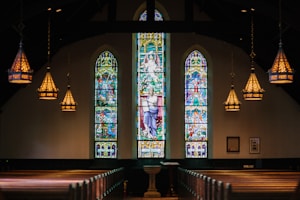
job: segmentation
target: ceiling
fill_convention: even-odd
[[[246,52],[250,54],[251,49],[250,42],[251,37],[250,20],[252,15],[254,22],[254,50],[256,54],[254,61],[266,71],[271,67],[277,53],[280,35],[279,26],[279,19],[281,18],[281,36],[283,43],[283,48],[290,64],[295,70],[295,79],[292,84],[280,85],[286,92],[300,104],[300,96],[297,91],[300,86],[300,61],[299,57],[300,35],[300,13],[297,1],[291,0],[285,0],[281,2],[277,0],[185,0],[184,14],[185,19],[181,21],[167,21],[159,23],[151,21],[146,24],[136,21],[116,21],[118,3],[123,0],[28,0],[24,1],[18,0],[5,1],[6,6],[1,6],[0,19],[0,36],[2,45],[0,47],[0,69],[1,91],[0,106],[4,105],[18,90],[27,85],[9,84],[7,77],[7,71],[11,66],[16,55],[22,32],[24,49],[32,69],[36,72],[48,61],[47,50],[47,37],[49,13],[46,9],[50,7],[54,10],[61,8],[63,12],[51,14],[51,51],[52,55],[65,45],[95,35],[113,32],[145,32],[149,31],[182,32],[194,32],[223,40],[241,47]],[[210,17],[212,21],[194,21],[195,12],[203,12]],[[96,22],[91,20],[96,13],[107,13],[106,21]],[[154,0],[145,0],[149,11],[154,7]],[[241,9],[249,10],[254,7],[255,12],[242,13]],[[20,32],[20,24],[25,26]],[[107,28],[102,29],[103,25]]]

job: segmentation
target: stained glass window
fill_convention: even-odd
[[[117,158],[117,121],[118,114],[117,105],[117,89],[118,67],[117,61],[113,54],[108,51],[103,51],[99,56],[96,61],[95,66],[95,78],[94,76],[95,84],[94,114],[95,118],[94,128],[95,138],[95,158]]]
[[[207,158],[207,118],[207,63],[205,57],[197,50],[195,50],[190,53],[185,61],[185,134],[185,154],[186,158]]]
[[[136,33],[137,69],[137,82],[138,86],[137,91],[137,126],[138,158],[164,158],[165,154],[166,117],[165,115],[166,111],[165,106],[165,77],[166,33]],[[155,9],[155,21],[162,21],[163,17],[159,11]],[[140,21],[145,21],[147,18],[147,13],[145,10],[140,16]]]

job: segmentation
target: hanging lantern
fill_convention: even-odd
[[[28,60],[24,51],[22,41],[20,43],[18,52],[11,67],[12,68],[8,70],[8,80],[10,83],[23,84],[27,84],[32,82],[32,79],[33,71],[30,67]]]
[[[284,84],[291,83],[293,82],[294,74],[294,70],[291,68],[286,56],[283,50],[282,46],[282,42],[281,23],[281,1],[279,1],[279,30],[280,38],[279,45],[279,49],[276,57],[271,68],[268,70],[269,76],[269,82],[273,84]]]
[[[254,62],[254,58],[256,54],[254,52],[254,29],[253,16],[251,16],[251,51],[250,55],[251,61],[251,72],[249,78],[245,87],[242,91],[244,99],[245,100],[262,100],[263,96],[263,94],[265,91],[266,90],[262,89],[255,73]],[[254,9],[250,9],[253,11],[254,11]]]
[[[242,91],[244,99],[245,100],[262,100],[263,97],[264,89],[262,89],[259,83],[255,73],[255,69],[253,68],[251,68],[251,72],[247,83],[245,87]]]
[[[234,89],[234,85],[232,84],[230,89],[229,94],[227,98],[226,102],[224,102],[225,107],[225,111],[240,111],[241,102],[239,101],[235,91]]]
[[[71,91],[71,87],[69,83],[69,73],[68,76],[68,83],[67,90],[65,96],[63,100],[60,104],[61,106],[61,110],[64,111],[76,111],[76,108],[77,104],[74,99]]]
[[[22,33],[25,26],[24,25],[22,21],[23,21],[23,1],[21,1],[20,18],[20,24],[18,25],[18,29],[20,36],[21,39],[19,45],[19,49],[13,63],[11,67],[8,71],[8,79],[9,83],[22,84],[28,84],[32,82],[32,79],[33,71],[30,67],[28,60],[25,53],[23,49],[23,44],[22,39],[23,41],[23,35]]]
[[[233,52],[231,55],[232,64],[231,77],[231,88],[228,95],[226,102],[224,102],[225,110],[226,111],[232,112],[235,111],[240,111],[240,107],[241,103],[238,99],[238,98],[234,89],[234,85],[233,82],[235,73],[234,75],[233,65],[234,67],[233,60]]]
[[[281,43],[280,43],[278,52],[271,69],[268,70],[269,76],[269,82],[273,84],[283,84],[292,83],[293,81],[294,74],[294,70],[291,68],[289,63],[283,50],[282,45]]]
[[[50,33],[50,16],[49,14],[48,27],[48,55],[48,62],[47,71],[41,85],[38,89],[38,93],[39,99],[44,100],[53,100],[57,99],[59,89],[56,86],[53,80],[52,76],[50,72]]]
[[[41,85],[38,89],[37,92],[38,90],[39,99],[44,100],[53,100],[57,99],[59,90],[56,86],[53,80],[52,76],[50,72],[50,66],[47,67],[47,71],[46,73],[43,81]]]

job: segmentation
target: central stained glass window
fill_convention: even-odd
[[[136,33],[137,69],[137,126],[138,158],[165,158],[165,152],[166,124],[165,92],[166,86],[165,82],[166,44],[166,33]],[[163,21],[163,17],[159,11],[155,9],[155,21]],[[139,21],[147,21],[147,13],[145,10],[140,16]]]

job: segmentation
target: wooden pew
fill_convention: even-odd
[[[265,199],[269,200],[276,199],[294,199],[292,200],[300,199],[300,186],[299,182],[300,178],[300,172],[286,171],[269,171],[255,170],[251,171],[247,170],[188,170],[180,168],[178,170],[179,179],[178,179],[180,187],[180,196],[183,199],[192,199],[219,200],[226,199],[224,200],[246,199]]]
[[[122,189],[123,173],[123,168],[117,168],[119,169],[107,170],[22,170],[3,172],[0,176],[0,186],[2,194],[5,200],[24,200],[28,199],[33,200],[49,199],[54,200],[94,200],[98,199],[111,198],[116,190],[123,191]]]
[[[62,171],[52,170],[39,170],[31,171],[23,170],[25,171],[19,170],[21,171],[13,171],[5,172],[1,173],[0,178],[0,186],[5,199],[63,199],[69,199],[70,193],[70,184],[80,182],[86,178],[94,175],[100,173],[104,173],[101,171],[78,171],[66,170]]]
[[[214,181],[209,182],[208,190],[208,195],[207,199],[222,199],[221,197],[215,198],[216,195],[224,195],[225,199],[284,199],[290,199],[295,192],[299,184],[300,176],[300,172],[280,171],[258,171],[236,170],[217,170],[205,171],[197,170],[197,172],[209,177],[209,180],[218,180],[220,184],[227,183],[225,189],[223,186],[224,192],[216,191],[217,186],[214,186]]]

